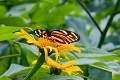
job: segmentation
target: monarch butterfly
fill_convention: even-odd
[[[60,44],[64,44],[68,43],[69,44],[73,42],[76,42],[80,40],[80,36],[77,34],[71,31],[63,30],[55,30],[51,31],[45,30],[37,29],[35,30],[34,31],[35,35],[39,37],[45,38],[46,40],[46,38],[54,42],[56,42]]]

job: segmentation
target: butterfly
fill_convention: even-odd
[[[39,37],[40,37],[51,40],[52,42],[56,42],[60,44],[69,44],[73,42],[76,42],[80,40],[80,36],[78,34],[71,31],[63,30],[55,30],[51,31],[47,30],[35,29],[37,30],[34,30],[35,35]]]

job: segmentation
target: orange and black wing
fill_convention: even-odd
[[[51,38],[60,43],[64,44],[69,43],[67,44],[74,42],[76,42],[80,40],[80,36],[77,34],[71,31],[63,30],[55,30],[51,31]]]
[[[34,34],[35,32],[36,36],[49,39],[54,42],[54,41],[60,44],[64,44],[69,43],[67,44],[74,42],[76,42],[80,40],[80,36],[77,34],[71,31],[63,30],[52,30],[54,31],[42,30],[36,29],[35,31],[34,29]]]
[[[40,37],[44,38],[50,36],[49,32],[50,33],[48,30],[43,30],[37,29],[35,30],[34,31],[35,35],[38,37]]]

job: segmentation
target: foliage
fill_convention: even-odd
[[[24,0],[26,1],[12,0],[7,1],[5,0],[1,0],[0,5],[0,69],[0,80],[49,80],[47,79],[54,80],[66,80],[70,79],[75,80],[120,80],[120,76],[119,78],[120,73],[119,69],[120,63],[120,27],[120,0]],[[23,29],[33,37],[36,39],[39,39],[34,35],[34,30],[37,29],[50,30],[50,31],[58,29],[59,30],[67,30],[72,31],[80,35],[80,41],[74,43],[75,47],[78,47],[81,51],[80,55],[74,51],[69,52],[59,53],[59,59],[60,63],[65,63],[71,60],[74,60],[78,63],[73,66],[78,66],[84,72],[76,72],[71,75],[66,74],[68,73],[63,72],[62,71],[60,75],[51,75],[50,70],[42,68],[41,66],[45,60],[45,58],[41,57],[46,55],[38,55],[39,52],[43,54],[46,48],[42,49],[31,43],[27,43],[26,39],[19,37],[24,35],[25,34],[18,35],[14,35],[15,32],[19,32],[22,28]],[[52,53],[51,48],[47,48],[49,52],[50,51],[48,56],[52,59],[55,60],[55,55],[57,54],[50,54]],[[35,66],[31,63],[35,60],[39,60],[38,61]],[[66,57],[63,55],[66,54]]]

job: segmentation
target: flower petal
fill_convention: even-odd
[[[22,35],[24,33],[19,32],[15,32],[14,35]]]
[[[32,63],[32,64],[36,64],[37,60],[34,60]]]
[[[74,66],[67,68],[64,70],[63,71],[68,73],[70,75],[73,73],[71,72],[81,71],[83,74],[83,71],[77,66]]]
[[[50,69],[50,66],[48,65],[43,64],[41,67],[46,69]]]
[[[59,56],[57,48],[53,48],[54,52],[55,50],[56,57],[56,61],[58,61],[58,54]]]
[[[76,51],[79,53],[82,51],[78,48],[76,47],[72,46],[74,45],[67,44],[65,44],[57,48],[60,52],[66,52],[75,50]]]
[[[49,53],[52,51],[53,47],[51,46],[47,46],[45,47],[49,49]]]
[[[47,64],[51,65],[50,66],[58,68],[59,66],[59,64],[58,63],[53,61],[52,59],[48,59],[47,62]]]
[[[46,62],[48,59],[48,52],[46,48],[44,47],[45,59]]]
[[[58,62],[54,62],[52,59],[48,58],[47,63],[48,65],[47,66],[50,66],[47,68],[51,69],[49,68],[51,67],[56,68],[68,73],[70,76],[73,72],[80,71],[83,73],[83,71],[77,66],[71,66],[72,65],[77,62],[73,61],[71,61],[66,63],[66,64],[63,65]],[[43,67],[44,69],[46,67],[46,65],[44,66]],[[71,67],[69,67],[70,65]]]
[[[27,42],[30,43],[35,43],[33,44],[38,45],[38,42],[25,31],[26,30],[21,29],[20,31],[22,32],[16,32],[13,34],[17,35],[22,34],[24,35],[20,37],[27,39]]]
[[[62,66],[62,69],[64,69],[76,63],[76,61],[70,61],[68,62]]]

